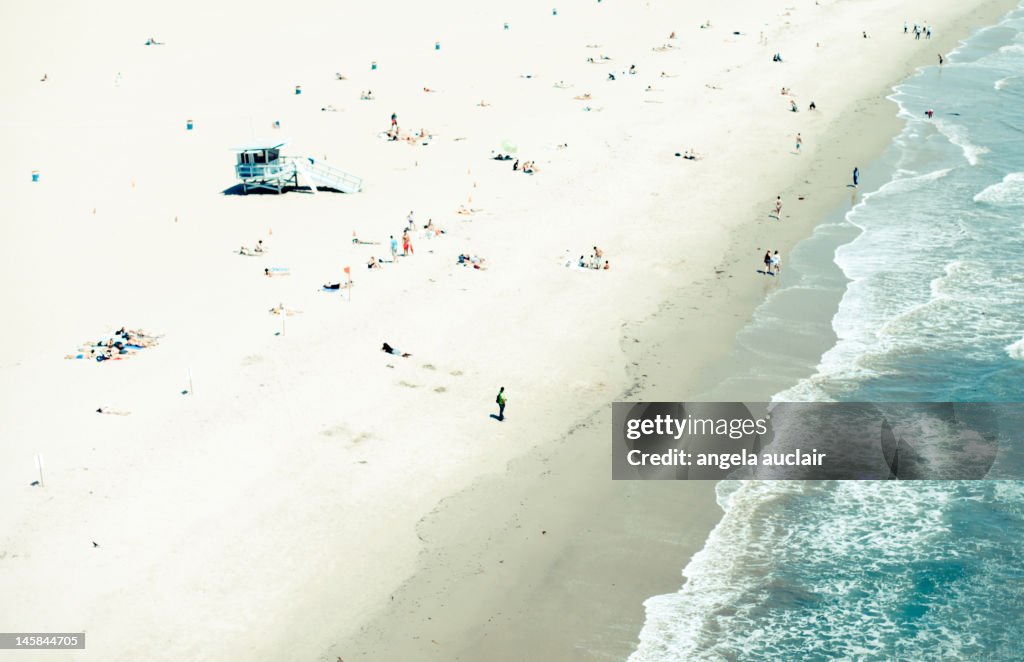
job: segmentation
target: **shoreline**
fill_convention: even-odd
[[[610,424],[609,412],[597,412],[547,448],[538,447],[510,463],[502,476],[482,478],[472,487],[446,499],[417,526],[424,545],[417,570],[392,597],[393,603],[338,648],[360,659],[403,659],[408,655],[437,660],[596,659],[620,660],[635,650],[644,618],[642,602],[651,596],[678,590],[689,558],[700,549],[722,514],[715,501],[714,483],[630,482],[618,489],[619,500],[605,500],[611,489],[596,489],[581,481],[588,494],[571,496],[587,504],[565,509],[559,502],[570,495],[554,488],[548,475],[558,468],[584,465],[583,475],[603,465],[610,476],[610,462],[582,462]],[[632,383],[622,398],[640,400],[727,399],[721,384],[745,371],[732,351],[737,334],[749,324],[765,293],[750,287],[729,287],[718,274],[668,297],[655,314],[624,329],[622,347],[632,366],[628,372]],[[890,96],[893,87],[930,62],[928,57],[917,53],[905,62],[903,72],[840,114],[821,143],[824,147],[793,179],[801,183],[786,187],[781,195],[790,200],[804,194],[798,222],[772,227],[773,240],[786,256],[831,217],[842,216],[860,200],[856,193],[845,204],[847,163],[876,164],[904,125]],[[800,312],[827,328],[812,345],[800,348],[805,371],[731,385],[727,400],[762,401],[813,372],[818,358],[836,340],[829,324],[842,295],[821,302],[825,310]],[[1016,6],[1017,2],[991,1],[963,15],[954,29],[945,29],[933,41],[940,52],[947,52],[976,30],[987,27]],[[765,244],[766,223],[735,227],[719,269],[736,275],[757,259],[738,238],[751,235]],[[477,503],[496,487],[505,492],[513,484],[522,509],[503,512],[496,522]],[[471,539],[473,572],[460,572],[451,566],[467,559],[453,549],[462,545],[450,538],[453,529],[464,531],[490,522],[482,539]],[[680,381],[681,366],[658,355],[660,347],[702,347],[701,357],[685,368],[697,377]],[[572,521],[580,532],[573,541],[546,539],[549,548],[541,548],[536,529]],[[505,546],[524,545],[527,558],[515,569],[504,567]],[[633,586],[595,580],[616,574],[623,567],[629,567]],[[709,291],[740,304],[718,309],[704,302]],[[888,180],[871,173],[862,182],[862,190],[875,190]],[[550,629],[553,620],[582,612],[586,614]],[[695,316],[701,315],[703,324],[678,325],[677,320]],[[606,537],[596,543],[593,531],[600,523]],[[405,641],[393,639],[396,631],[410,636]],[[501,575],[496,579],[482,579],[488,572]],[[552,584],[541,592],[539,579]],[[453,639],[474,643],[452,646]],[[533,535],[518,531],[529,524]],[[836,163],[835,153],[843,154],[843,163]],[[642,517],[632,528],[624,523]],[[642,553],[644,564],[634,562]]]
[[[0,452],[0,581],[9,591],[0,626],[7,631],[86,630],[92,657],[107,659],[523,659],[621,659],[634,647],[646,597],[678,587],[680,570],[718,520],[713,483],[612,483],[607,445],[608,401],[688,399],[722,378],[716,371],[772,280],[754,273],[766,244],[784,253],[815,225],[830,195],[842,196],[849,163],[886,125],[877,88],[968,24],[1004,2],[974,0],[979,11],[905,0],[900,10],[936,25],[936,39],[918,45],[899,35],[886,0],[755,3],[588,3],[559,12],[532,1],[498,13],[468,0],[446,0],[440,5],[393,8],[323,5],[320,16],[280,13],[272,27],[275,56],[257,68],[237,63],[268,25],[260,7],[186,4],[139,13],[112,6],[69,6],[40,33],[47,5],[11,5],[4,15],[15,29],[0,76],[11,97],[0,117],[11,155],[0,166],[10,184],[0,273],[15,314],[0,343],[0,421],[6,433]],[[284,153],[328,162],[364,178],[363,192],[233,196],[232,147],[270,136],[291,139]],[[99,364],[60,357],[123,325],[160,335],[160,345],[124,362]],[[402,232],[409,210],[448,229],[444,236],[416,233],[416,254],[370,272],[362,266]],[[540,169],[529,177],[487,157],[508,140]],[[612,261],[608,272],[564,268],[596,243]],[[424,130],[429,140],[394,143],[380,137],[396,110],[405,132]],[[351,265],[356,287],[346,298],[319,290]],[[493,421],[494,393],[504,384],[511,402],[504,423]],[[792,87],[802,110],[813,98],[820,111],[791,113],[779,86]],[[781,224],[764,214],[778,192],[788,200]],[[486,271],[457,266],[460,252],[487,257]],[[259,239],[270,251],[260,257],[237,255]],[[672,156],[690,147],[706,155],[699,164]],[[33,463],[35,453],[46,455],[45,487]],[[790,152],[796,131],[804,131],[804,155]],[[296,311],[286,318],[269,314],[271,305]],[[382,354],[382,341],[412,355]],[[161,47],[142,45],[155,28]]]

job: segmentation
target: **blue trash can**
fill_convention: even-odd
[[[438,51],[440,50],[441,46],[440,47],[440,42],[435,42],[435,50]]]
[[[191,120],[187,120],[186,127],[187,130],[189,131],[193,130],[193,121]]]
[[[295,95],[300,95],[301,93],[301,87],[300,85],[296,85],[295,88]]]
[[[32,180],[32,182],[39,182],[40,174],[38,170],[33,170],[31,174]]]
[[[552,10],[552,14],[553,16],[557,16],[558,13],[557,8],[553,8]]]
[[[377,62],[375,61],[374,60],[371,64],[371,70],[376,70],[377,68]]]

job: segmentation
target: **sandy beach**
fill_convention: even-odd
[[[448,0],[439,6],[369,6],[320,2],[283,14],[266,4],[68,7],[49,2],[4,7],[1,129],[10,154],[0,165],[7,187],[0,275],[10,310],[0,346],[0,588],[0,632],[87,632],[87,650],[35,654],[41,659],[552,660],[624,659],[635,647],[646,597],[678,587],[680,570],[719,519],[711,483],[615,483],[610,480],[610,403],[617,400],[683,400],[709,393],[735,400],[766,398],[800,375],[720,386],[747,369],[726,359],[736,333],[778,280],[756,273],[765,249],[786,253],[830,211],[856,200],[849,173],[870,163],[900,127],[887,92],[893,84],[1016,4],[1007,0],[670,3],[596,2],[556,8],[531,2],[504,9]],[[238,195],[232,149],[256,141],[287,141],[283,154],[330,164],[362,178],[363,191]],[[158,343],[111,363],[88,360],[88,348],[124,326]],[[413,213],[413,253],[368,270],[370,258],[391,260],[389,239],[399,239]],[[904,20],[934,27],[929,41],[903,35]],[[599,246],[609,269],[576,268]],[[495,393],[508,392],[506,421],[496,421]],[[347,282],[346,266],[354,283],[349,291],[322,291],[321,284]],[[484,257],[484,270],[458,264],[461,254]],[[388,141],[392,113],[407,140]],[[239,256],[262,240],[265,254]],[[533,175],[511,166],[534,160]]]

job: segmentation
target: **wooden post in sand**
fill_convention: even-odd
[[[282,303],[280,307],[280,313],[282,322],[281,323],[281,333],[280,331],[281,336],[284,336],[286,331],[286,315],[287,317],[286,309]]]
[[[352,299],[351,275],[351,271],[350,266],[344,267],[344,271],[347,277],[347,284],[348,296],[350,303]]]
[[[187,370],[189,386],[189,395],[194,395],[193,379],[192,377],[191,366]]]
[[[39,476],[39,483],[40,487],[44,487],[43,470],[43,458],[38,452],[35,456],[35,460]]]

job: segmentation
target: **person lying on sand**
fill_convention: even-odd
[[[571,84],[567,84],[563,81],[561,80],[557,82],[552,86],[558,89],[568,89],[572,87],[572,85]]]
[[[380,261],[375,257],[371,257],[367,264],[367,269],[378,269],[382,268]]]
[[[445,230],[434,224],[431,218],[424,227],[427,232],[435,236],[442,234],[446,234]]]
[[[278,305],[268,310],[269,313],[275,315],[279,315],[283,312],[288,316],[292,316],[297,314],[301,314],[303,312],[301,310],[286,308],[282,302]]]
[[[137,353],[138,352],[130,351],[124,348],[118,350],[108,349],[101,353],[94,356],[97,362],[102,362],[112,360],[121,360]]]
[[[522,172],[529,174],[533,174],[539,170],[533,161],[528,161],[523,163],[521,167]]]
[[[371,90],[366,91],[361,93],[360,100],[374,100],[375,98]]]
[[[572,97],[576,100],[589,100],[592,98],[590,92]]]
[[[131,412],[125,411],[114,410],[107,407],[100,407],[95,410],[95,412],[103,414],[121,416],[125,416],[130,415]]]
[[[675,156],[694,161],[700,160],[705,157],[691,148],[682,153],[675,153]]]
[[[290,276],[290,272],[286,270],[275,268],[272,272],[270,268],[264,268],[264,275],[267,277]]]
[[[437,91],[427,87],[423,87],[423,91],[426,93],[433,93]]]
[[[494,160],[503,161],[511,160],[514,158],[510,155],[504,154],[500,152],[496,152],[492,150],[490,159]]]
[[[381,351],[393,355],[399,356],[405,358],[411,357],[411,354],[400,350],[391,346],[385,341],[382,346]]]
[[[335,76],[336,76],[336,80],[347,80],[347,77],[341,73],[336,73]]]
[[[329,105],[322,107],[321,110],[323,112],[338,112],[338,109],[334,107],[335,106],[329,104]]]
[[[481,100],[477,105],[480,107],[488,107],[492,104],[490,104],[484,100]]]
[[[334,291],[335,290],[347,289],[350,285],[354,285],[354,280],[349,282],[341,283],[326,284],[322,285],[322,289]]]
[[[357,237],[355,232],[353,230],[352,243],[358,245],[379,245],[381,242],[368,241],[362,240]]]
[[[457,262],[460,266],[470,267],[481,270],[486,269],[486,260],[478,256],[467,254],[459,254]]]

